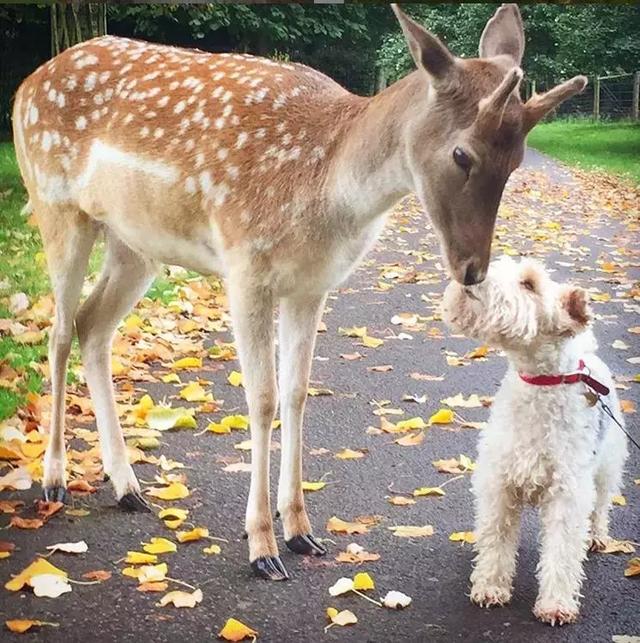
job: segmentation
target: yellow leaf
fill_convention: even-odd
[[[360,591],[364,591],[376,588],[374,582],[372,578],[368,573],[364,572],[360,572],[355,575],[353,582],[354,589]]]
[[[402,446],[416,446],[422,443],[425,437],[425,432],[421,431],[414,434],[409,434],[395,440],[393,442]]]
[[[414,490],[412,494],[416,497],[427,496],[445,496],[445,491],[440,487],[422,487]]]
[[[21,619],[5,620],[5,625],[12,633],[25,633],[33,627],[49,626],[58,627],[58,623],[47,622],[36,620]]]
[[[640,558],[634,557],[628,561],[626,569],[625,568],[624,575],[627,577],[631,577],[640,575]]]
[[[14,460],[21,459],[22,457],[21,453],[11,447],[6,443],[0,443],[0,460]]]
[[[165,431],[174,428],[196,428],[197,424],[193,414],[193,410],[184,408],[173,408],[162,406],[157,406],[150,410],[147,415],[146,419],[148,427],[160,431]]]
[[[410,498],[407,498],[403,496],[392,496],[387,498],[389,503],[398,506],[405,506],[409,505],[416,504],[416,501]]]
[[[608,293],[590,293],[590,296],[593,301],[600,302],[606,302],[610,301],[611,297],[612,296]]]
[[[221,553],[221,549],[220,546],[216,544],[213,544],[208,547],[203,548],[203,553],[210,555],[217,555]]]
[[[328,521],[326,527],[327,530],[335,533],[358,534],[362,534],[367,533],[369,529],[368,526],[360,522],[348,522],[333,516]]]
[[[488,350],[488,346],[484,345],[479,347],[478,347],[465,356],[472,359],[482,358],[487,356]]]
[[[388,528],[393,532],[394,536],[406,538],[412,538],[429,536],[433,535],[434,531],[433,527],[429,524],[424,526],[393,526]]]
[[[312,492],[314,491],[318,491],[322,489],[326,486],[326,482],[322,481],[311,482],[309,481],[302,481],[302,487],[303,491],[308,491]]]
[[[162,581],[165,579],[168,572],[168,567],[166,563],[161,563],[156,565],[147,565],[139,567],[127,567],[122,570],[123,575],[132,577],[137,579],[139,583],[156,582]]]
[[[467,399],[460,393],[455,396],[451,397],[441,400],[443,404],[445,404],[451,407],[472,408],[478,408],[482,407],[482,402],[477,394],[473,394]],[[453,417],[449,420],[452,421]]]
[[[220,423],[210,422],[207,426],[206,430],[218,434],[227,434],[231,433],[231,428]]]
[[[206,393],[199,382],[193,381],[188,384],[182,389],[181,389],[179,394],[182,399],[191,402],[213,402],[213,395],[210,393]]]
[[[454,412],[450,409],[440,409],[434,414],[429,418],[429,424],[447,424],[451,423],[454,419]]]
[[[165,487],[152,487],[146,490],[147,494],[162,500],[177,500],[189,496],[189,489],[182,483],[174,482]]]
[[[167,508],[159,511],[158,517],[164,521],[165,526],[171,529],[177,529],[186,519],[189,512],[186,510],[178,508]]]
[[[221,419],[220,424],[233,430],[246,430],[249,426],[249,420],[248,416],[244,415],[229,415],[231,416],[226,416]]]
[[[339,612],[333,608],[327,608],[327,615],[332,623],[325,628],[325,633],[327,629],[333,625],[344,626],[355,624],[359,621],[358,620],[354,613],[349,610],[343,610]]]
[[[179,376],[175,373],[170,373],[161,377],[162,382],[167,383],[175,383],[180,384],[182,383]]]
[[[357,459],[362,458],[365,456],[364,452],[358,450],[354,450],[346,448],[336,454],[335,457],[341,459]]]
[[[636,413],[636,404],[632,400],[620,399],[620,408],[624,414],[632,414]]]
[[[176,533],[177,540],[181,543],[196,541],[209,536],[209,529],[202,527],[196,527],[189,531],[181,531]]]
[[[238,387],[243,385],[243,377],[241,373],[237,371],[233,370],[228,376],[227,381],[233,386]]]
[[[218,636],[228,641],[235,641],[233,642],[241,641],[247,638],[256,639],[258,635],[258,632],[249,627],[240,621],[233,618],[229,618],[222,629],[219,633]]]
[[[21,450],[26,457],[31,458],[39,458],[43,454],[46,449],[46,445],[42,442],[38,443],[25,442],[20,445]]]
[[[113,376],[118,376],[123,375],[128,372],[129,368],[122,363],[122,361],[115,355],[111,357],[111,371]]]
[[[353,327],[345,328],[339,327],[338,331],[340,335],[351,337],[358,337],[362,338],[366,336],[367,332],[367,327]]]
[[[361,338],[361,344],[369,348],[376,348],[384,344],[384,340],[377,338],[371,337],[366,335]]]
[[[158,606],[165,606],[172,603],[175,607],[181,608],[185,607],[192,608],[202,601],[203,597],[201,589],[197,589],[193,592],[177,591],[172,591],[168,593],[160,599]]]
[[[0,560],[8,558],[11,556],[11,552],[9,551],[0,551]]]
[[[465,532],[454,532],[449,536],[449,540],[455,542],[459,542],[472,544],[476,542],[476,537],[473,531],[467,531]]]
[[[5,588],[11,591],[19,591],[26,584],[30,584],[31,579],[36,576],[43,575],[57,575],[66,578],[67,576],[66,572],[56,567],[43,558],[38,558],[17,575],[5,583]]]
[[[422,429],[428,426],[421,417],[414,417],[406,420],[401,420],[396,423],[396,430],[407,430]]]
[[[144,551],[150,554],[161,554],[175,552],[177,551],[177,547],[175,543],[165,538],[159,537],[152,537],[149,543],[142,543]]]
[[[202,368],[202,359],[197,357],[186,357],[175,361],[172,365],[172,370],[198,369]]]
[[[626,506],[627,502],[625,497],[622,495],[614,495],[612,498],[612,502],[614,505],[621,506]]]
[[[157,563],[157,556],[150,553],[145,553],[133,551],[128,551],[124,563],[132,565],[143,565],[153,564]]]
[[[135,329],[140,328],[144,325],[144,321],[141,317],[136,314],[131,314],[125,321],[123,325],[125,330],[129,332]]]

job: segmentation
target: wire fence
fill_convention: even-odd
[[[627,73],[605,76],[589,77],[589,83],[583,92],[562,103],[550,118],[567,116],[588,117],[596,119],[626,119],[639,120],[640,70],[633,73]],[[525,85],[525,97],[530,97],[534,92],[541,93],[557,85],[556,81],[540,81],[528,80]]]

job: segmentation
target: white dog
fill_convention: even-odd
[[[528,260],[517,263],[506,257],[492,264],[485,282],[469,288],[451,282],[444,294],[444,319],[456,330],[506,351],[510,365],[493,404],[488,427],[482,434],[473,481],[476,509],[477,556],[471,578],[471,601],[483,606],[503,605],[510,600],[516,561],[521,509],[526,502],[539,506],[541,526],[541,551],[538,569],[539,592],[534,610],[536,617],[555,626],[577,620],[584,561],[589,545],[598,550],[608,541],[608,516],[612,495],[618,492],[627,451],[626,438],[597,401],[593,390],[609,394],[601,397],[622,425],[623,421],[609,368],[595,355],[596,341],[589,327],[590,315],[585,290],[553,282],[539,264]]]

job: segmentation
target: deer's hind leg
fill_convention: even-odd
[[[52,206],[36,203],[35,210],[43,240],[55,302],[55,316],[49,339],[49,360],[52,394],[52,405],[49,441],[44,459],[43,492],[46,500],[64,501],[66,487],[66,459],[64,434],[65,414],[65,398],[67,367],[74,330],[74,321],[90,254],[97,235],[97,227],[85,214],[70,207]]]
[[[140,487],[126,454],[126,448],[119,421],[112,383],[111,364],[111,347],[113,335],[118,324],[144,293],[157,271],[157,266],[132,250],[112,234],[108,232],[106,240],[107,250],[102,274],[93,291],[81,307],[76,318],[76,325],[86,377],[94,407],[100,440],[104,471],[111,479],[120,507],[128,511],[144,511],[149,509],[140,492]]]

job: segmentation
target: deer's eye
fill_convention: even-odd
[[[453,151],[453,158],[455,162],[460,168],[464,170],[467,175],[468,176],[472,166],[472,161],[469,155],[460,147],[456,146]]]
[[[531,292],[535,292],[535,287],[533,281],[529,279],[526,279],[521,282],[522,286],[527,290]]]

